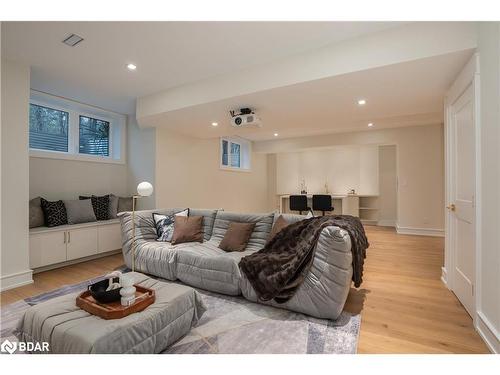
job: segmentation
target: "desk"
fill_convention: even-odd
[[[350,215],[359,217],[359,195],[335,194],[331,194],[332,200],[332,205],[334,209],[333,213],[339,214]],[[288,208],[289,208],[289,200],[290,194],[285,195],[279,195],[279,209],[280,213],[286,213],[290,212]],[[313,194],[307,194],[308,202],[308,206],[312,208],[312,198]]]

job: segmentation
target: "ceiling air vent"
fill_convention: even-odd
[[[77,45],[79,43],[84,40],[83,38],[75,34],[71,34],[70,36],[63,40],[63,43],[71,47],[73,47]]]

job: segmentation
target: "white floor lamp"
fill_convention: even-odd
[[[137,195],[132,196],[132,230],[133,234],[132,243],[132,271],[135,271],[135,239],[136,235],[135,224],[135,214],[136,200],[139,198],[151,196],[154,190],[152,184],[148,182],[140,182],[137,187]]]

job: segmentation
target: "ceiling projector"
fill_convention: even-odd
[[[235,111],[230,111],[231,119],[231,125],[236,128],[251,127],[258,126],[256,127],[261,127],[262,125],[260,120],[250,108],[241,108],[239,114],[235,114]]]

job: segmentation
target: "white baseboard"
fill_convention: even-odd
[[[33,270],[26,270],[28,271],[19,272],[14,274],[2,276],[0,280],[0,291],[4,291],[33,283],[33,277],[32,279]]]
[[[378,226],[395,227],[396,227],[396,223],[395,220],[379,220],[377,223]]]
[[[490,350],[492,352],[496,354],[500,354],[500,336],[498,332],[493,325],[484,315],[480,310],[476,313],[478,318],[476,324],[476,328],[479,334],[483,340]]]
[[[427,236],[440,237],[444,237],[444,233],[445,234],[443,229],[422,228],[408,227],[401,227],[398,225],[396,225],[396,230],[398,234],[412,235]]]
[[[445,267],[441,267],[442,272],[441,279],[441,280],[448,289],[450,289],[449,285],[448,287],[448,282],[447,271]]]

